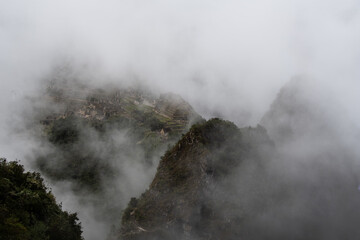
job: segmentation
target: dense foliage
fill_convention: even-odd
[[[53,195],[48,191],[40,174],[35,172],[24,172],[24,167],[17,162],[8,162],[4,159],[0,159],[0,239],[13,240],[81,240],[81,227],[77,217],[76,212],[72,214],[62,210],[60,205],[57,204]]]

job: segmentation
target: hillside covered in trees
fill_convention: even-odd
[[[62,210],[61,206],[56,201],[54,196],[45,185],[40,173],[34,172],[25,172],[23,166],[18,162],[13,161],[9,162],[5,159],[0,159],[0,239],[9,240],[82,240],[81,233],[82,233],[81,226],[78,220],[76,213],[69,213]]]

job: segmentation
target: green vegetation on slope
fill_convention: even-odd
[[[24,167],[17,162],[8,162],[4,159],[0,159],[0,239],[13,240],[81,240],[81,227],[76,214],[71,214],[61,209],[61,205],[57,204],[53,195],[47,189],[39,173],[31,172],[24,172]]]
[[[133,197],[122,215],[122,228],[120,234],[122,239],[182,239],[186,236],[191,236],[197,239],[228,239],[229,235],[235,239],[238,229],[239,217],[231,215],[238,200],[230,199],[236,190],[229,182],[232,177],[236,178],[239,167],[245,164],[253,164],[254,169],[260,169],[262,160],[260,156],[262,147],[266,145],[271,146],[272,144],[268,138],[263,127],[239,129],[231,122],[215,118],[208,121],[204,121],[193,126],[174,147],[167,151],[161,160],[155,176],[148,190],[137,199]],[[248,177],[252,180],[253,176],[251,172]]]
[[[99,192],[102,186],[101,178],[105,176],[109,179],[117,174],[110,162],[109,158],[119,158],[115,155],[124,147],[123,156],[129,155],[128,151],[144,153],[142,161],[150,167],[154,164],[153,160],[158,158],[165,150],[169,144],[174,144],[192,121],[201,119],[187,103],[179,97],[169,94],[159,98],[154,97],[147,93],[133,90],[119,90],[108,92],[101,90],[77,90],[63,89],[54,87],[49,90],[48,95],[56,104],[66,106],[62,113],[50,112],[46,119],[42,121],[45,131],[45,136],[53,146],[53,151],[44,154],[40,152],[35,165],[49,178],[57,181],[70,180],[74,188]],[[126,147],[117,145],[112,139],[112,132],[125,131]],[[105,154],[99,154],[99,151],[95,151],[93,145],[103,145]]]
[[[97,210],[93,215],[102,221],[103,225],[110,225],[120,222],[121,212],[126,205],[129,195],[143,187],[144,182],[153,174],[161,155],[165,152],[168,147],[178,140],[191,124],[201,118],[192,108],[189,104],[179,97],[175,97],[171,94],[161,96],[157,96],[142,90],[109,88],[105,89],[92,89],[88,86],[78,86],[72,83],[67,85],[63,83],[51,85],[42,98],[45,103],[39,112],[39,119],[43,130],[42,135],[45,148],[36,151],[34,160],[33,167],[40,170],[42,174],[54,184],[65,182],[71,189],[79,201],[93,207]],[[133,180],[134,174],[140,170],[144,178],[138,182]]]

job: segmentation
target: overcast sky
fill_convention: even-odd
[[[70,64],[84,80],[100,86],[108,84],[128,84],[136,81],[160,92],[176,92],[185,99],[203,116],[207,118],[218,116],[233,121],[239,126],[256,125],[268,109],[282,86],[294,77],[301,76],[308,81],[312,102],[323,108],[326,116],[335,128],[339,127],[342,133],[337,136],[360,156],[357,146],[359,141],[360,119],[360,0],[171,0],[0,0],[0,157],[6,157],[10,160],[19,159],[26,165],[26,156],[39,147],[33,136],[21,130],[26,128],[24,117],[31,118],[32,102],[26,97],[39,95],[44,80],[56,66],[65,62]],[[86,234],[92,236],[92,230],[99,232],[99,226],[89,230],[85,229]],[[67,206],[78,207],[71,198]],[[82,220],[88,228],[94,223],[86,223],[86,215]],[[94,214],[80,210],[81,214]]]
[[[18,114],[26,104],[24,96],[36,94],[41,81],[60,61],[69,61],[97,83],[133,81],[134,77],[155,89],[178,93],[188,100],[204,117],[221,116],[242,125],[254,125],[260,120],[281,87],[293,77],[299,75],[309,77],[317,87],[332,94],[333,98],[348,112],[350,118],[359,126],[360,80],[360,0],[305,0],[293,1],[285,0],[223,1],[207,0],[175,1],[155,0],[107,0],[72,0],[50,1],[0,0],[0,107],[1,155],[19,158],[16,144],[9,140],[9,121],[13,126],[22,122]],[[26,148],[26,144],[21,144],[21,148]]]

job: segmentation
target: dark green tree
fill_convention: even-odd
[[[55,198],[52,194],[46,187],[42,178],[39,173],[33,172],[24,172],[24,167],[16,161],[8,162],[2,158],[0,160],[0,239],[13,240],[81,240],[81,226],[78,220],[76,213],[69,213],[61,209],[61,205],[57,204]]]

